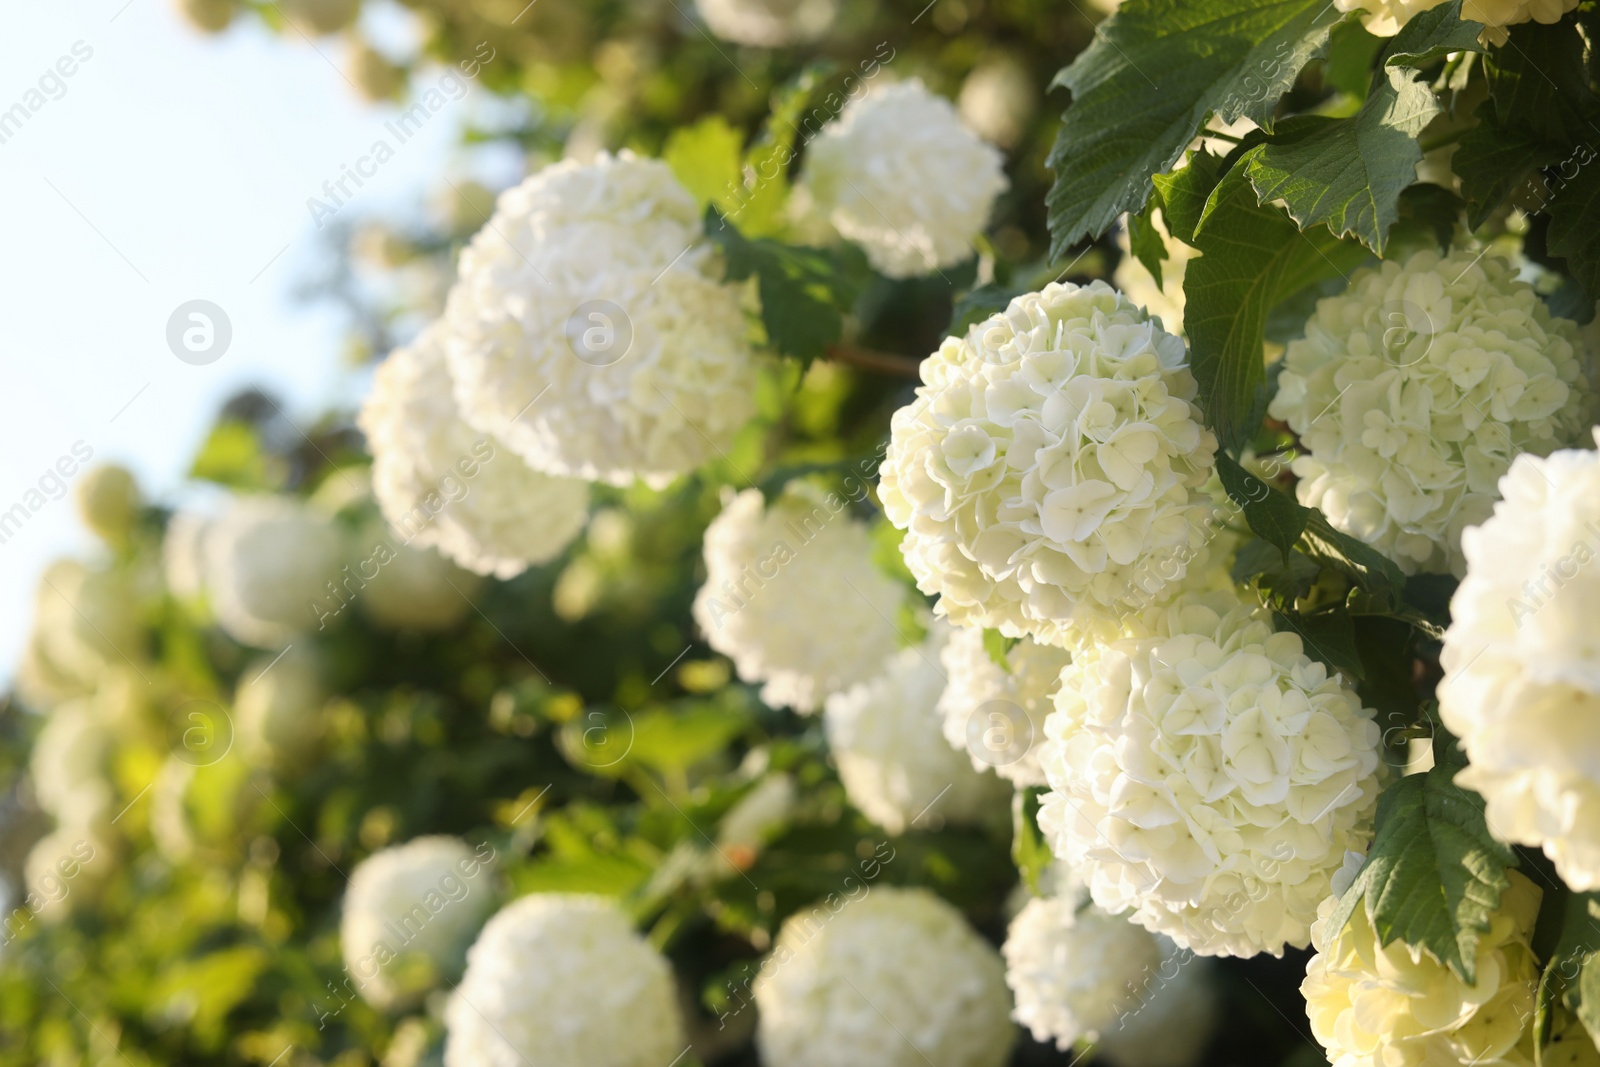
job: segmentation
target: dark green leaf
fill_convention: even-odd
[[[1364,667],[1355,642],[1355,630],[1350,616],[1342,611],[1323,612],[1313,615],[1300,615],[1293,612],[1274,611],[1274,622],[1278,630],[1297,634],[1301,637],[1306,654],[1320,661],[1332,671],[1342,671],[1358,681],[1364,678]]]
[[[1158,195],[1153,197],[1142,211],[1128,216],[1127,227],[1130,251],[1153,277],[1158,288],[1163,284],[1162,262],[1166,254],[1165,244],[1152,219],[1152,212],[1160,206]]]
[[[1303,233],[1279,208],[1259,205],[1242,166],[1230,171],[1212,192],[1193,243],[1203,254],[1189,263],[1185,276],[1185,325],[1193,353],[1194,372],[1200,387],[1198,403],[1225,449],[1236,449],[1255,432],[1250,415],[1260,409],[1264,366],[1263,341],[1267,314],[1275,305],[1327,277],[1346,273],[1367,256],[1359,246],[1339,241],[1321,225]]]
[[[1481,53],[1487,51],[1477,40],[1483,28],[1482,24],[1462,17],[1464,0],[1451,0],[1451,2],[1431,8],[1412,17],[1392,40],[1385,54],[1384,64],[1412,67],[1420,67],[1453,53],[1470,51]]]
[[[1563,150],[1594,140],[1600,131],[1594,123],[1600,102],[1590,87],[1585,61],[1585,43],[1569,19],[1549,25],[1531,21],[1512,27],[1507,45],[1494,49],[1484,64],[1494,113],[1501,129],[1514,130]]]
[[[947,333],[952,336],[962,336],[970,326],[1004,310],[1013,298],[1025,292],[1015,287],[995,282],[991,282],[966,292],[954,305]]]
[[[1306,527],[1310,511],[1246,470],[1225,453],[1219,452],[1216,458],[1216,469],[1225,491],[1242,510],[1249,526],[1256,535],[1277,548],[1287,564],[1289,555]]]
[[[1600,1047],[1600,953],[1590,953],[1582,962],[1577,982],[1577,998],[1573,1009],[1592,1040]]]
[[[1588,166],[1576,167],[1571,180],[1563,180],[1545,207],[1549,215],[1548,248],[1551,254],[1564,257],[1569,271],[1584,287],[1590,300],[1600,300],[1600,167],[1595,164],[1594,151],[1586,149]]]
[[[1385,40],[1368,33],[1359,20],[1350,20],[1336,25],[1330,36],[1325,67],[1324,80],[1333,87],[1358,99],[1364,99],[1371,89],[1373,68]]]
[[[1270,129],[1277,100],[1293,83],[1300,70],[1322,46],[1340,13],[1324,0],[1129,0],[1097,30],[1095,40],[1054,82],[1070,89],[1074,96],[1048,161],[1057,176],[1047,199],[1054,259],[1084,238],[1104,233],[1122,213],[1141,209],[1150,194],[1150,177],[1172,166],[1213,112],[1229,123],[1245,116]]]
[[[1299,547],[1312,558],[1339,571],[1365,591],[1397,602],[1405,583],[1405,576],[1398,566],[1367,544],[1334,528],[1320,511],[1310,508],[1311,514]]]
[[[1163,218],[1170,234],[1177,239],[1192,245],[1210,196],[1227,169],[1224,159],[1201,148],[1189,154],[1186,165],[1169,175],[1158,175],[1152,180],[1162,204]]]
[[[1506,129],[1493,117],[1492,108],[1482,105],[1477,112],[1479,123],[1464,134],[1451,160],[1452,169],[1459,178],[1463,197],[1470,203],[1469,225],[1475,228],[1481,225],[1517,186],[1537,168],[1555,162],[1559,157],[1558,151],[1524,129]]]
[[[1038,827],[1037,819],[1041,797],[1045,790],[1040,787],[1031,787],[1016,790],[1012,803],[1013,823],[1012,857],[1023,882],[1034,895],[1042,895],[1042,879],[1056,859]]]
[[[1476,948],[1510,884],[1508,870],[1518,865],[1514,851],[1492,838],[1486,827],[1483,798],[1454,784],[1453,778],[1466,764],[1452,738],[1441,730],[1434,738],[1435,767],[1426,773],[1409,775],[1389,785],[1379,799],[1375,837],[1361,871],[1331,918],[1333,931],[1341,930],[1356,907],[1364,903],[1381,946],[1397,940],[1426,949],[1469,984],[1476,983]]]
[[[1450,245],[1466,207],[1465,202],[1451,190],[1431,183],[1417,183],[1405,189],[1399,197],[1399,226],[1408,233],[1425,234],[1442,248]]]

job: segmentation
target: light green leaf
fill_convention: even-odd
[[[721,115],[710,115],[694,125],[675,130],[666,143],[661,157],[684,187],[695,196],[701,207],[712,203],[726,213],[737,209],[738,192],[742,185],[741,168],[742,137]]]
[[[1013,828],[1012,857],[1023,882],[1034,895],[1042,895],[1042,881],[1055,859],[1052,851],[1038,827],[1037,819],[1041,797],[1045,790],[1040,787],[1017,789],[1013,797]]]
[[[1270,130],[1278,98],[1291,87],[1300,70],[1323,45],[1340,12],[1325,0],[1129,0],[1097,30],[1094,42],[1054,80],[1074,94],[1048,162],[1057,177],[1047,199],[1054,260],[1084,238],[1104,233],[1123,212],[1140,210],[1150,194],[1150,177],[1171,167],[1213,112],[1229,123],[1245,116]]]

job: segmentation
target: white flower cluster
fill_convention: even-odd
[[[1187,559],[1204,547],[1212,506],[1203,489],[1213,465],[1214,437],[1199,424],[1185,346],[1110,287],[1098,281],[1088,286],[1056,283],[1012,301],[1007,310],[971,327],[964,338],[950,338],[922,365],[917,400],[893,415],[891,444],[880,472],[880,494],[888,519],[907,532],[901,549],[923,592],[940,595],[939,610],[960,626],[996,628],[1008,636],[1033,636],[1044,643],[1069,645],[1108,628],[1115,632],[1129,603],[1148,597],[1136,584],[1152,560],[1169,557],[1175,565],[1163,596],[1176,595]]]
[[[470,950],[466,972],[446,1010],[445,1067],[613,1067],[662,1067],[683,1053],[684,1043],[672,972],[666,960],[639,935],[616,903],[598,897],[562,894],[524,896],[492,917]]]
[[[1160,632],[1093,647],[1078,655],[1064,673],[1040,758],[1053,789],[1043,800],[1039,823],[1056,854],[1085,875],[1096,903],[1115,914],[1131,909],[1133,920],[1199,954],[1247,956],[1306,945],[1312,920],[1346,851],[1362,849],[1370,836],[1380,768],[1378,727],[1354,693],[1320,663],[1305,656],[1299,635],[1273,632],[1270,622],[1232,593],[1188,594],[1163,614]]]
[[[133,529],[142,501],[140,490],[132,473],[124,467],[114,464],[99,464],[81,473],[75,487],[74,498],[80,520],[90,530],[103,540],[115,545],[124,543]]]
[[[412,345],[394,351],[379,367],[358,421],[374,457],[372,487],[386,519],[402,538],[421,547],[431,546],[471,571],[504,579],[557,556],[576,536],[588,518],[589,486],[579,480],[540,473],[509,452],[492,434],[476,432],[464,422],[456,405],[444,353],[445,331],[438,322],[425,329]]]
[[[1461,530],[1488,517],[1498,480],[1519,452],[1542,454],[1574,442],[1586,425],[1590,394],[1583,378],[1578,327],[1550,314],[1534,290],[1502,259],[1459,250],[1444,257],[1428,249],[1355,272],[1346,293],[1319,301],[1302,338],[1289,343],[1270,415],[1287,422],[1308,451],[1293,462],[1300,503],[1320,508],[1336,527],[1369,543],[1409,572],[1462,573]]]
[[[585,165],[570,160],[547,167],[500,196],[493,217],[461,253],[458,282],[450,294],[445,319],[450,368],[462,414],[475,429],[498,437],[538,471],[624,485],[640,479],[658,487],[719,453],[754,413],[758,364],[747,343],[740,288],[723,283],[694,200],[663,163],[624,153]]]
[[[81,698],[60,704],[50,712],[33,745],[29,766],[35,796],[40,807],[64,826],[81,827],[99,823],[112,815],[113,794],[106,767],[112,739],[91,700]]]
[[[961,119],[970,128],[992,143],[1002,148],[1013,148],[1022,140],[1037,109],[1039,93],[1026,63],[1016,55],[1002,52],[982,60],[963,81],[957,103]]]
[[[1504,45],[1508,38],[1507,27],[1532,20],[1545,24],[1556,23],[1565,13],[1577,7],[1578,0],[1465,0],[1460,14],[1463,19],[1484,23],[1485,29],[1479,38],[1485,43]],[[1395,35],[1413,17],[1440,4],[1446,0],[1333,0],[1340,11],[1359,11],[1365,14],[1365,28],[1374,35],[1386,37]]]
[[[826,697],[875,676],[900,643],[895,621],[905,600],[901,587],[872,563],[872,541],[866,526],[850,517],[838,497],[821,498],[804,486],[792,486],[769,507],[760,490],[748,489],[730,498],[704,535],[706,578],[693,603],[694,618],[712,648],[732,659],[743,681],[763,684],[762,699],[772,707],[789,706],[802,713],[814,712]]]
[[[360,544],[373,549],[384,545],[386,558],[375,578],[368,581],[360,593],[358,603],[364,614],[381,628],[438,633],[452,629],[473,611],[473,597],[484,581],[480,575],[464,570],[432,548],[417,548],[393,538],[381,522],[368,531]],[[515,458],[507,455],[506,462],[516,462]]]
[[[837,16],[837,0],[695,0],[695,7],[713,34],[722,39],[741,44],[772,48],[815,41],[826,34]]]
[[[1000,956],[969,927],[960,912],[926,890],[881,887],[837,912],[820,928],[807,912],[787,919],[776,942],[771,971],[764,967],[753,988],[759,1014],[757,1039],[763,1063],[770,1067],[927,1067],[996,1067],[1007,1062],[1015,1037]]]
[[[1029,1029],[1038,1042],[1053,1041],[1064,1051],[1081,1039],[1096,1041],[1117,1027],[1123,1017],[1139,1008],[1142,985],[1154,979],[1162,961],[1161,946],[1154,935],[1121,916],[1112,915],[1075,895],[1030,900],[1010,924],[1003,950],[1007,966],[1006,980],[1015,998],[1014,1018]]]
[[[1461,742],[1470,764],[1456,780],[1486,797],[1489,830],[1503,840],[1543,847],[1569,887],[1584,891],[1600,889],[1600,647],[1596,642],[1595,609],[1600,600],[1600,453],[1574,450],[1556,452],[1546,458],[1518,457],[1500,483],[1502,499],[1487,522],[1463,534],[1468,574],[1455,593],[1441,659],[1446,675],[1438,690],[1442,722]]]
[[[65,559],[52,563],[43,574],[34,597],[34,620],[17,671],[17,686],[27,702],[39,711],[65,700],[93,692],[107,670],[141,655],[137,606],[129,583],[117,571],[92,569],[77,560]]]
[[[978,771],[965,753],[956,751],[944,738],[938,704],[946,683],[937,663],[948,627],[940,623],[921,647],[905,648],[887,659],[879,676],[827,699],[824,722],[830,748],[849,799],[861,811],[892,834],[902,833],[920,816],[956,824],[982,824],[1004,818],[1011,791],[1007,783]]]
[[[1038,1042],[1054,1041],[1063,1051],[1082,1039],[1094,1042],[1095,1054],[1120,1067],[1190,1067],[1201,1059],[1216,1022],[1216,996],[1207,979],[1207,962],[1128,921],[1126,917],[1110,915],[1075,892],[1062,896],[1032,899],[1010,923],[1003,951],[1007,964],[1007,979],[1016,1000],[1014,1018],[1029,1028]]]
[[[990,655],[982,630],[954,628],[941,651],[939,659],[948,682],[938,704],[946,740],[957,750],[969,754],[976,771],[992,767],[998,775],[1020,786],[1045,785],[1045,777],[1037,756],[1044,739],[1044,722],[1053,709],[1053,697],[1062,671],[1071,661],[1070,652],[1023,637],[1005,653],[1003,666]]]
[[[205,582],[218,623],[237,641],[260,647],[281,647],[318,621],[317,605],[329,595],[329,585],[340,579],[347,553],[344,535],[330,518],[298,499],[276,495],[258,495],[233,499],[225,513],[208,528],[203,540]]]
[[[876,270],[897,278],[925,275],[965,260],[988,221],[996,197],[1007,187],[1000,154],[966,128],[952,104],[928,91],[918,79],[875,88],[846,106],[839,119],[825,126],[808,148],[802,179],[816,205],[842,236],[860,245]]]
[[[459,838],[439,835],[418,838],[370,855],[352,870],[344,899],[340,935],[344,964],[364,999],[383,1010],[414,1004],[431,988],[458,975],[465,953],[496,904],[491,868],[480,860],[480,854]]]
[[[1364,905],[1358,905],[1343,931],[1327,929],[1339,898],[1324,900],[1311,934],[1318,953],[1310,960],[1302,986],[1312,1033],[1328,1052],[1333,1067],[1531,1067],[1531,1026],[1539,970],[1529,943],[1541,897],[1540,889],[1517,871],[1509,871],[1511,882],[1489,927],[1479,940],[1476,959],[1477,984],[1471,986],[1424,949],[1397,939],[1380,946]]]

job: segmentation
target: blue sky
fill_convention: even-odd
[[[31,112],[25,122],[0,127],[0,202],[6,206],[0,285],[6,315],[0,350],[0,513],[24,499],[74,447],[133,466],[148,494],[169,499],[221,400],[244,384],[263,384],[287,399],[290,418],[309,419],[325,406],[359,398],[362,380],[339,364],[342,324],[333,310],[308,308],[289,295],[323,254],[307,201],[369,151],[395,110],[362,105],[340,73],[341,42],[278,39],[247,19],[219,38],[204,38],[181,21],[170,0],[56,0],[11,6],[7,33],[0,36],[0,116],[19,103]],[[71,499],[47,499],[0,547],[0,676],[9,674],[27,630],[36,577],[48,559],[93,547],[76,525]],[[469,102],[447,106],[383,163],[342,210],[363,214],[414,209],[459,159],[452,145]],[[166,343],[173,310],[194,299],[221,306],[232,326],[232,343],[220,359],[201,366],[178,360]],[[363,17],[385,19],[381,6]]]

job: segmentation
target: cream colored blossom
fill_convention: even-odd
[[[1205,1057],[1208,1042],[1219,1024],[1219,997],[1211,962],[1178,948],[1165,938],[1158,938],[1163,947],[1163,959],[1153,982],[1145,983],[1138,992],[1137,1008],[1124,1014],[1117,1025],[1104,1030],[1096,1047],[1096,1053],[1115,1067],[1194,1067]]]
[[[80,475],[74,489],[74,497],[80,519],[87,528],[103,540],[115,546],[124,543],[132,533],[142,502],[139,486],[132,473],[125,467],[115,464],[99,464]]]
[[[902,588],[874,565],[872,540],[866,526],[849,515],[843,500],[796,484],[768,507],[760,490],[748,489],[730,498],[703,537],[706,581],[694,600],[693,615],[710,646],[733,660],[741,680],[763,684],[762,699],[772,707],[790,706],[804,714],[815,711],[826,697],[875,676],[900,643],[895,621],[905,599]]]
[[[1564,14],[1577,6],[1578,0],[1465,0],[1460,14],[1463,19],[1482,23],[1486,26],[1479,39],[1486,44],[1504,45],[1508,38],[1507,27],[1532,20],[1546,25],[1558,22]],[[1341,11],[1358,11],[1363,13],[1365,28],[1372,34],[1383,37],[1393,36],[1416,15],[1437,6],[1446,0],[1335,0],[1335,6]]]
[[[713,35],[735,43],[771,48],[812,42],[825,35],[838,15],[837,0],[695,0],[695,7]]]
[[[1022,638],[1005,653],[1003,666],[991,657],[982,631],[955,627],[940,653],[940,663],[948,683],[937,705],[943,720],[943,734],[951,746],[969,755],[976,771],[992,767],[999,776],[1021,786],[1044,785],[1046,779],[1038,761],[1038,749],[1044,739],[1044,721],[1053,709],[1053,698],[1062,670],[1072,660],[1068,651]]]
[[[323,710],[327,695],[322,682],[319,658],[311,645],[299,641],[279,655],[257,657],[243,673],[234,700],[233,729],[244,753],[289,768],[300,764],[313,753],[325,730]]]
[[[998,1067],[1007,1062],[1015,1037],[1000,955],[969,927],[960,912],[924,889],[870,888],[859,898],[841,897],[838,909],[821,903],[788,918],[753,988],[759,1013],[757,1041],[763,1063],[770,1067],[945,1067]]]
[[[969,258],[975,239],[987,224],[996,196],[1007,187],[1000,154],[964,127],[953,105],[928,91],[918,79],[873,88],[854,101],[808,145],[802,180],[840,235],[862,246],[875,269],[893,278],[931,274]]]
[[[958,98],[958,107],[961,119],[970,128],[998,147],[1007,149],[1015,147],[1025,135],[1037,109],[1040,94],[1024,61],[1016,55],[1003,52],[986,57],[964,79]]]
[[[1489,830],[1503,840],[1542,847],[1568,885],[1578,890],[1600,889],[1600,646],[1596,640],[1595,614],[1600,591],[1600,453],[1570,449],[1543,458],[1519,456],[1499,484],[1501,499],[1488,521],[1466,531],[1462,539],[1468,574],[1454,594],[1441,660],[1446,675],[1438,690],[1442,721],[1461,741],[1470,763],[1456,780],[1486,797]]]
[[[445,330],[455,393],[463,415],[478,431],[495,435],[535,468],[550,474],[627,485],[639,478],[657,487],[717,456],[754,414],[758,363],[747,342],[740,287],[724,284],[695,201],[664,164],[625,153],[586,164],[569,161],[547,167],[500,195],[494,215],[461,254],[458,281],[448,299]]]
[[[448,1030],[444,1067],[578,1067],[664,1067],[683,1052],[684,1042],[671,969],[666,960],[635,932],[627,916],[614,902],[597,897],[562,894],[535,894],[513,902],[491,918],[468,953],[467,971],[444,1013]]]
[[[114,795],[108,775],[108,765],[112,738],[88,699],[78,699],[61,704],[50,712],[34,743],[30,756],[29,768],[35,796],[41,808],[52,815],[64,826],[89,826],[111,817]]]
[[[1160,595],[1175,595],[1191,561],[1209,539],[1212,505],[1202,490],[1212,468],[1215,442],[1192,403],[1197,389],[1183,344],[1104,283],[1085,286],[1053,283],[946,342],[920,366],[923,382],[913,403],[893,414],[891,446],[880,472],[880,495],[889,520],[908,532],[900,547],[921,590],[941,597],[937,610],[958,624],[1064,646],[1118,627],[1130,604],[1142,606],[1151,598],[1139,585],[1164,561],[1172,565]]]
[[[344,899],[340,938],[345,967],[363,998],[381,1009],[396,1009],[415,1003],[430,989],[459,975],[467,949],[498,901],[492,863],[493,850],[484,845],[475,850],[459,838],[437,835],[420,837],[370,855],[352,870]]]
[[[1505,260],[1461,250],[1444,257],[1428,250],[1355,272],[1345,294],[1320,300],[1302,338],[1289,343],[1270,415],[1286,421],[1303,442],[1305,453],[1293,462],[1299,502],[1320,508],[1336,527],[1367,542],[1410,572],[1463,573],[1461,530],[1488,518],[1499,480],[1519,453],[1544,454],[1578,439],[1591,409],[1575,324],[1550,314],[1531,286],[1518,280]]]
[[[260,647],[279,647],[290,643],[296,635],[318,627],[320,605],[330,594],[330,585],[340,580],[346,549],[344,535],[331,519],[299,500],[285,496],[259,495],[236,498],[205,535],[205,583],[217,621],[235,640]]]
[[[1323,902],[1311,934],[1318,953],[1311,959],[1301,988],[1313,1034],[1327,1051],[1334,1067],[1532,1067],[1531,1027],[1539,968],[1529,944],[1542,892],[1517,871],[1508,871],[1511,882],[1488,929],[1478,941],[1475,984],[1469,984],[1425,950],[1398,939],[1380,947],[1364,904],[1358,905],[1343,930],[1329,930],[1330,917],[1339,904],[1333,895]]]
[[[396,350],[380,366],[358,420],[374,456],[373,491],[398,540],[405,544],[436,548],[446,557],[475,572],[504,579],[558,556],[582,529],[588,514],[589,486],[576,479],[551,476],[530,468],[493,434],[476,432],[463,420],[454,398],[444,353],[445,329],[438,322],[425,329],[412,345]]]
[[[1084,874],[1096,903],[1114,914],[1130,909],[1133,920],[1199,954],[1246,956],[1304,946],[1317,910],[1346,851],[1365,848],[1379,785],[1379,727],[1351,689],[1304,653],[1300,636],[1275,632],[1260,612],[1231,593],[1189,594],[1161,614],[1152,633],[1085,649],[1064,672],[1040,757],[1052,789],[1043,800],[1039,823],[1056,854]]]
[[[954,750],[944,737],[938,703],[946,682],[938,663],[948,627],[940,623],[921,646],[901,650],[885,661],[881,675],[828,698],[824,712],[828,743],[851,803],[893,835],[901,833],[920,819],[975,825],[1004,819],[1011,790],[1005,782],[979,772],[965,752]]]
[[[370,529],[361,544],[368,547],[366,559],[382,558],[375,577],[367,581],[356,596],[358,606],[375,624],[388,629],[438,633],[452,629],[474,611],[473,604],[484,580],[478,575],[465,570],[433,549],[413,547],[392,537],[384,527]]]

